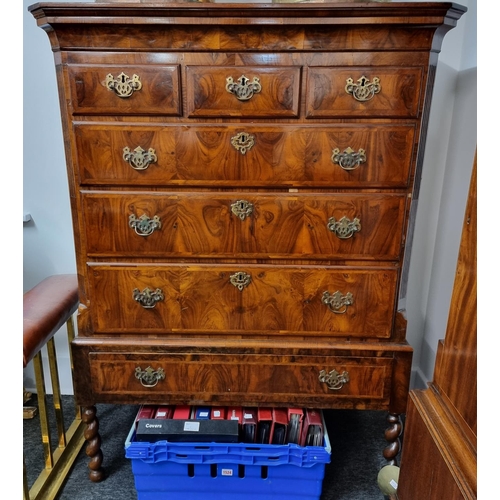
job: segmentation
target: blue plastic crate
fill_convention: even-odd
[[[152,443],[134,441],[135,434],[133,425],[125,443],[125,455],[131,460],[138,500],[276,500],[281,499],[320,500],[326,463],[330,463],[331,449],[328,435],[325,424],[324,447],[302,447],[294,444],[282,445],[254,445],[246,443],[233,444],[217,443],[189,443],[160,441]]]

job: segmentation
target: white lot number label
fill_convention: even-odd
[[[232,476],[233,474],[233,470],[231,469],[222,469],[221,471],[221,475],[224,476]]]
[[[184,431],[187,431],[198,432],[200,427],[200,423],[198,422],[185,422],[184,427]]]

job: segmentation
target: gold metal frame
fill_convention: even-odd
[[[54,500],[57,496],[77,457],[85,442],[84,431],[85,424],[82,420],[81,409],[76,405],[75,410],[75,418],[69,427],[65,430],[61,399],[60,384],[57,366],[57,359],[54,338],[50,338],[46,345],[48,355],[50,375],[53,391],[53,401],[56,419],[58,442],[56,447],[52,446],[50,434],[44,370],[43,365],[41,351],[37,353],[33,359],[37,392],[41,431],[44,454],[44,467],[32,486],[29,488],[24,460],[23,457],[23,500]],[[68,334],[68,342],[71,343],[75,337],[73,317],[70,317],[66,323]],[[73,371],[73,362],[70,351],[71,370]]]

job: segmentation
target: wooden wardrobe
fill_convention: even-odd
[[[473,168],[449,316],[445,339],[439,342],[433,380],[426,390],[412,390],[409,399],[398,489],[398,500],[432,499],[477,499],[477,300],[477,156]]]

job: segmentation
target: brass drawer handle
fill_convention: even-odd
[[[129,76],[122,72],[115,78],[112,74],[108,74],[104,80],[103,85],[107,87],[109,91],[113,91],[117,96],[121,98],[127,98],[131,96],[134,92],[140,90],[142,87],[142,83],[139,76],[134,73],[131,79]]]
[[[134,169],[139,171],[147,169],[151,163],[155,163],[157,161],[157,157],[154,148],[150,148],[146,151],[141,147],[139,146],[132,151],[127,147],[123,148],[123,159]]]
[[[364,149],[359,149],[357,152],[350,147],[348,147],[341,153],[339,148],[333,149],[331,158],[332,162],[339,165],[343,169],[347,171],[353,170],[359,167],[361,164],[366,162],[366,155]]]
[[[151,388],[156,386],[159,381],[165,379],[165,374],[163,368],[158,368],[155,372],[149,365],[144,371],[140,367],[136,367],[135,372],[135,376],[141,383],[145,387]]]
[[[247,274],[247,273],[240,271],[230,276],[230,283],[241,291],[248,286],[251,282],[251,275]]]
[[[262,87],[261,86],[259,77],[254,77],[252,81],[244,75],[241,75],[237,80],[238,83],[235,83],[232,77],[226,77],[226,91],[234,95],[239,100],[244,101],[248,100],[252,98],[254,94],[261,92]]]
[[[337,291],[332,294],[325,290],[322,297],[322,301],[330,310],[332,312],[336,314],[344,314],[347,310],[348,306],[353,305],[353,295],[349,292],[344,295],[339,291]]]
[[[365,102],[373,98],[375,94],[379,93],[381,89],[380,80],[378,77],[374,77],[371,83],[367,77],[363,75],[356,81],[359,83],[354,83],[353,78],[348,78],[346,81],[345,91],[353,96],[356,100],[361,102]]]
[[[333,370],[328,373],[324,370],[319,371],[319,381],[322,383],[326,383],[329,389],[334,390],[339,390],[350,380],[349,375],[347,371],[343,371],[342,373],[339,373],[335,370]]]
[[[138,236],[147,236],[153,233],[157,229],[161,228],[161,224],[160,217],[156,215],[151,219],[144,214],[140,217],[138,219],[134,213],[129,216],[129,227],[133,228]]]
[[[329,230],[335,234],[339,239],[348,239],[352,237],[355,233],[361,231],[361,226],[359,218],[355,218],[351,221],[348,217],[343,216],[340,220],[336,221],[335,217],[331,217],[328,222],[327,226]]]
[[[241,132],[231,138],[231,143],[233,147],[243,155],[253,147],[255,143],[255,136],[245,132]]]
[[[242,221],[253,213],[254,205],[246,200],[239,200],[231,204],[231,209],[232,213],[236,215]]]
[[[133,290],[133,299],[146,309],[154,308],[157,302],[164,300],[164,296],[162,290],[158,288],[154,291],[147,287],[141,292],[137,288]]]

